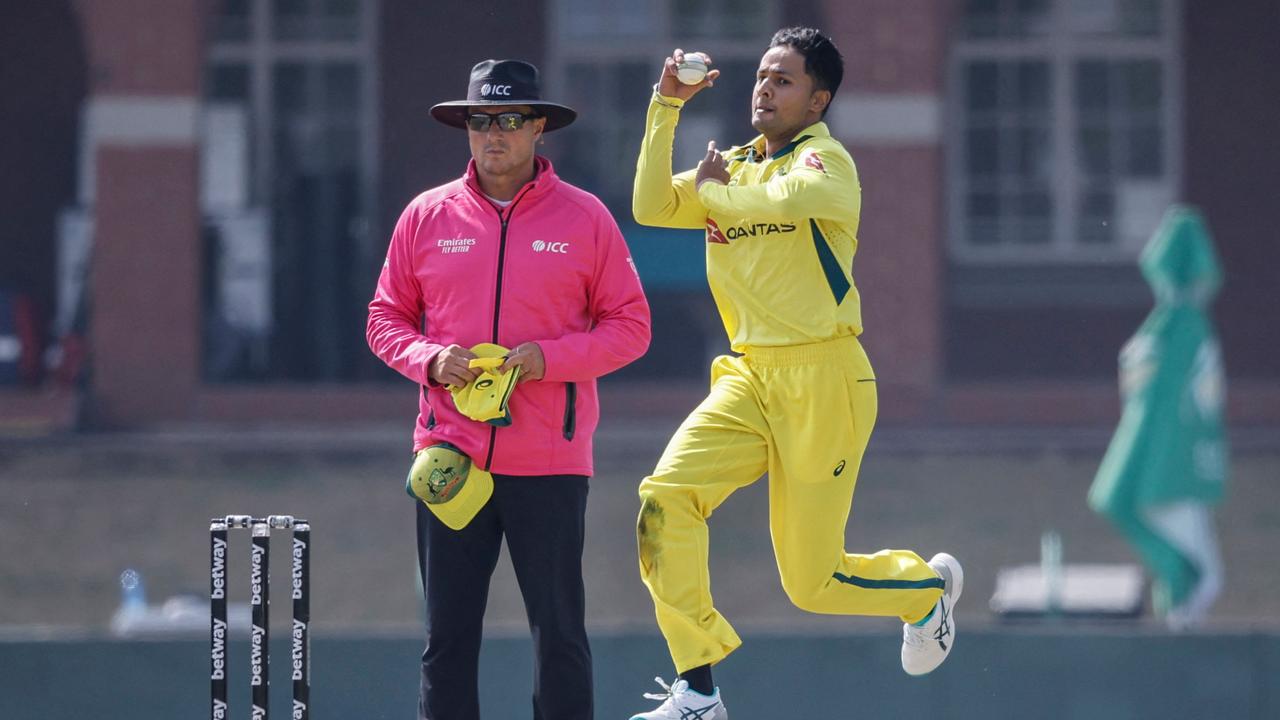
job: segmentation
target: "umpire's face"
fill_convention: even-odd
[[[531,171],[537,141],[541,136],[546,120],[542,117],[533,117],[534,111],[532,107],[525,105],[507,106],[478,106],[469,108],[468,135],[471,151],[479,172],[484,176],[492,178],[518,177]],[[482,115],[490,116],[487,120],[477,117]]]

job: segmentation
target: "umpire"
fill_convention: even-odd
[[[595,196],[559,180],[550,162],[533,151],[543,134],[569,125],[577,115],[571,108],[541,99],[536,67],[518,60],[484,61],[472,68],[466,99],[431,107],[434,119],[467,132],[472,158],[461,178],[424,192],[409,203],[395,227],[368,316],[368,345],[387,365],[421,386],[409,489],[425,501],[417,504],[417,542],[426,595],[427,643],[423,657],[419,717],[423,720],[474,720],[479,718],[478,658],[489,585],[504,536],[528,614],[535,650],[533,713],[535,720],[589,720],[593,717],[591,655],[585,630],[582,559],[588,479],[592,472],[592,438],[599,416],[595,379],[640,357],[650,342],[649,309],[623,237],[610,214]],[[450,391],[470,386],[482,372],[475,350],[488,353],[495,344],[506,354],[497,374],[518,373],[519,383],[507,398],[504,416],[487,422],[467,417]]]

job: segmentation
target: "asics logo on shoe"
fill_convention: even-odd
[[[947,650],[947,645],[945,639],[951,635],[949,619],[949,605],[944,599],[940,604],[939,612],[940,614],[940,622],[932,637],[937,641],[942,650]]]
[[[700,720],[711,711],[720,706],[718,701],[701,708],[685,708],[681,710],[680,720]]]

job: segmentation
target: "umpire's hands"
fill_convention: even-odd
[[[521,367],[521,372],[517,382],[521,383],[532,380],[537,381],[543,378],[545,371],[545,360],[540,346],[535,342],[526,342],[517,346],[509,352],[499,372],[504,373],[515,367]]]
[[[472,351],[455,344],[446,347],[437,354],[429,365],[428,375],[430,380],[441,385],[451,385],[457,387],[464,387],[481,374],[481,369],[468,367],[469,361],[476,357]]]

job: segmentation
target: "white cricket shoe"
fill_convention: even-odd
[[[961,594],[963,587],[963,571],[958,561],[948,553],[938,553],[927,563],[943,578],[944,588],[932,615],[924,625],[916,626],[909,623],[904,624],[904,636],[901,652],[901,663],[905,672],[915,676],[927,674],[937,668],[947,657],[954,643],[955,631],[954,606]]]
[[[678,678],[669,686],[659,677],[655,677],[655,681],[664,689],[663,693],[645,693],[644,698],[665,701],[653,711],[633,715],[630,720],[727,720],[728,716],[726,708],[720,699],[720,693],[718,687],[711,696],[704,695],[690,688],[686,680]]]

